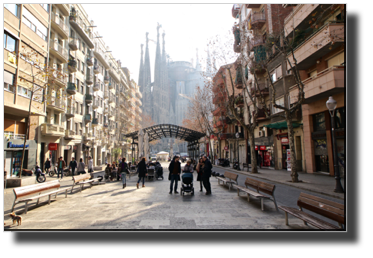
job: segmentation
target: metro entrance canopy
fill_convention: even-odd
[[[205,133],[203,133],[179,126],[170,124],[158,124],[160,125],[156,125],[142,129],[145,134],[147,131],[149,138],[149,142],[163,138],[176,138],[184,140],[188,142],[198,141],[200,138],[205,136]],[[137,131],[124,135],[124,137],[128,138],[132,138],[133,140],[138,139],[138,135],[139,131]]]

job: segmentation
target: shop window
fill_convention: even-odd
[[[336,129],[345,128],[346,124],[345,121],[346,123],[345,118],[346,120],[345,113],[345,109],[344,107],[342,108],[336,109],[335,114],[335,127]]]
[[[48,29],[47,27],[46,27],[33,15],[25,8],[23,8],[23,16],[22,20],[25,25],[26,25],[37,34],[44,40],[47,41]]]
[[[313,115],[313,128],[315,132],[318,131],[324,131],[326,130],[325,117],[325,112]]]

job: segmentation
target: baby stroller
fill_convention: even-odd
[[[193,178],[193,173],[187,172],[183,172],[182,176],[182,180],[181,187],[180,195],[184,195],[185,192],[190,193],[192,194],[190,195],[194,195]]]
[[[158,181],[158,178],[162,178],[162,180],[164,179],[163,174],[163,169],[159,162],[156,162],[155,169],[155,173],[156,171],[155,176]]]

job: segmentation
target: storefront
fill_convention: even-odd
[[[51,165],[52,166],[53,166],[57,163],[58,159],[58,144],[56,143],[49,143],[48,146],[48,153],[49,151],[48,155]]]
[[[24,140],[18,139],[7,140],[5,137],[4,139],[5,171],[7,171],[7,177],[14,177],[18,176],[21,170],[22,153],[24,145]],[[22,168],[32,169],[36,163],[37,143],[33,140],[27,140],[26,143],[24,160]]]

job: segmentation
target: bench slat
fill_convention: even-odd
[[[329,200],[315,196],[309,194],[303,193],[301,193],[300,196],[308,199],[318,201],[327,204],[331,206],[336,207],[342,210],[344,210],[344,204],[342,204]]]
[[[320,229],[340,229],[339,227],[324,221],[320,219],[309,214],[292,207],[279,206],[279,209],[283,210],[283,211],[288,213]]]
[[[45,183],[34,185],[21,187],[15,188],[14,187],[13,191],[15,195],[16,199],[34,194],[44,191],[60,187],[60,183],[58,180],[54,180],[47,183]]]

